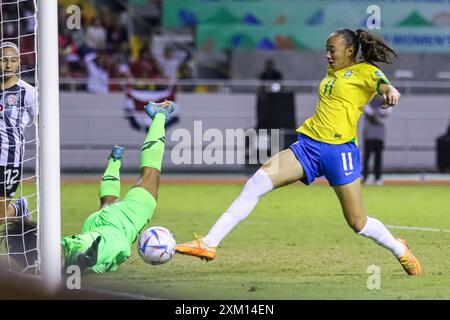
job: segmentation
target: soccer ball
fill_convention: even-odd
[[[173,256],[175,252],[176,241],[174,235],[167,229],[163,227],[158,226],[148,228],[142,232],[137,243],[138,250],[139,254],[144,261],[148,263],[153,265],[157,265],[165,263],[169,261]]]

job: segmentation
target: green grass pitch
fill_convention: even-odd
[[[354,234],[346,224],[333,190],[326,186],[320,185],[305,187],[299,184],[277,190],[264,197],[250,216],[228,235],[220,245],[217,258],[208,263],[192,257],[177,255],[166,265],[152,266],[144,263],[137,254],[135,244],[131,258],[115,272],[102,275],[87,275],[82,284],[111,290],[165,298],[190,299],[450,299],[450,233],[391,229],[394,235],[406,238],[422,264],[423,276],[417,277],[407,276],[392,254],[369,240]],[[150,225],[159,225],[169,228],[175,235],[178,242],[192,240],[194,231],[204,235],[220,215],[240,192],[242,185],[185,185],[161,184],[157,210]],[[425,227],[443,229],[450,229],[450,186],[385,186],[381,187],[364,187],[364,201],[368,214],[379,219],[387,225]],[[67,235],[78,233],[86,217],[98,208],[98,185],[70,183],[62,185],[62,234]],[[368,275],[367,268],[371,265],[377,265],[381,271],[381,289],[368,290],[367,285]],[[124,194],[130,186],[125,184],[122,189]]]

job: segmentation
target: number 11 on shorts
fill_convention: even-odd
[[[345,153],[346,152],[342,153],[341,152],[343,167],[345,172],[350,171],[348,170],[353,171],[353,164],[351,152]]]

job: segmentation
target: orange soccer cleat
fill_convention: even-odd
[[[196,240],[188,242],[183,243],[176,245],[176,252],[182,254],[194,256],[207,261],[213,260],[216,256],[216,247],[211,247],[207,245],[203,242],[203,237],[199,236],[195,233]]]
[[[397,239],[397,240],[404,244],[406,248],[405,254],[399,258],[398,259],[400,263],[406,272],[410,275],[420,275],[421,273],[421,266],[419,262],[415,256],[413,254],[408,245],[406,240],[398,238]]]

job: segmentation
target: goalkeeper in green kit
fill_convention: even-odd
[[[165,145],[165,124],[176,107],[172,101],[166,101],[161,103],[150,102],[145,108],[146,112],[153,120],[142,148],[140,164],[141,170],[139,178],[134,187],[127,193],[123,199],[119,201],[120,189],[120,171],[123,148],[115,145],[108,159],[108,165],[100,184],[100,193],[101,209],[87,217],[80,234],[66,237],[61,240],[62,253],[64,258],[63,263],[65,268],[71,265],[78,265],[82,271],[89,271],[100,273],[116,270],[120,264],[126,261],[131,253],[131,246],[136,240],[140,232],[147,226],[155,210],[162,162]],[[29,220],[13,221],[8,224],[3,236],[10,254],[23,268],[33,264],[37,258],[36,246],[37,240],[37,231],[36,224]],[[16,235],[24,235],[20,238]]]

